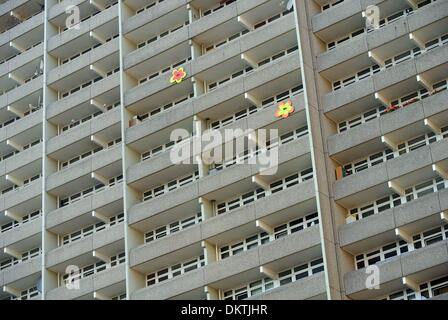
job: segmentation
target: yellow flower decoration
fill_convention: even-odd
[[[170,83],[178,83],[182,82],[182,80],[186,77],[187,73],[184,71],[183,67],[179,67],[178,69],[173,69],[171,78],[170,79]]]
[[[280,102],[280,105],[279,103],[278,108],[275,113],[275,117],[280,118],[287,118],[290,114],[294,112],[294,107],[292,106],[292,102],[289,100],[285,102]]]

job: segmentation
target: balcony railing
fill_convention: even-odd
[[[158,4],[159,4],[165,1],[166,0],[157,0],[155,1],[154,1],[147,5],[135,11],[135,14],[138,14],[155,6]]]
[[[390,243],[379,248],[356,256],[355,259],[355,263],[356,269],[361,269],[368,266],[373,265],[381,261],[384,261],[392,257],[400,255],[404,253],[413,251],[447,239],[448,239],[448,224],[436,227],[413,235],[413,243],[408,243],[403,240]]]
[[[63,60],[58,59],[58,64],[59,66],[67,63],[93,50],[94,49],[103,45],[103,43],[99,43],[86,49],[71,56],[70,57]],[[116,38],[118,38],[119,34],[117,34],[105,39],[105,43],[106,43]]]
[[[60,100],[69,96],[81,90],[82,89],[89,87],[95,83],[102,80],[106,79],[112,75],[120,71],[120,67],[115,68],[115,69],[108,71],[104,77],[100,76],[96,78],[90,80],[80,85],[65,92],[61,93],[58,94]]]
[[[20,55],[37,46],[44,42],[42,41],[44,40],[39,40],[39,41],[25,48],[23,52],[19,52],[7,58],[0,60],[0,65]],[[43,38],[43,35],[42,36]]]
[[[146,76],[140,79],[138,82],[139,85],[148,81],[163,74],[167,73],[180,66],[186,63],[192,59],[191,56],[174,63],[173,64],[162,69],[148,76]]]
[[[271,149],[288,143],[308,134],[308,129],[306,126],[301,128],[294,130],[281,135],[278,139],[272,140],[266,142],[266,149],[258,147],[253,151],[245,150],[244,155],[240,156],[241,155],[235,156],[230,160],[223,163],[213,163],[210,168],[210,173],[222,170],[222,169],[227,168],[239,163],[247,163],[247,159],[248,160],[255,157],[266,150],[271,150]]]
[[[216,12],[230,4],[238,0],[228,0],[226,1],[219,1],[219,3],[211,8],[203,11],[204,10],[200,10],[200,17],[204,17],[208,15]]]
[[[20,222],[14,221],[4,224],[0,227],[0,233],[6,232],[7,231],[18,227],[29,222],[39,218],[42,214],[42,212],[39,208],[39,210],[33,212],[27,215],[23,216],[21,221]]]
[[[26,18],[22,20],[16,24],[12,26],[11,27],[0,31],[0,35],[9,30],[10,30],[15,27],[29,20],[35,16],[43,12],[44,9],[43,6],[41,10],[36,12],[32,14]]]
[[[164,32],[153,37],[138,44],[136,48],[140,49],[160,39],[165,37],[174,32],[184,27],[185,26],[189,25],[189,21],[187,20],[182,23],[172,27]]]
[[[287,284],[310,276],[324,271],[323,259],[318,259],[283,271],[279,273],[279,279],[274,280],[270,278],[265,278],[258,280],[237,288],[224,291],[222,295],[223,300],[241,300],[260,294]]]
[[[339,4],[345,1],[346,0],[337,0],[331,3],[326,4],[322,6],[321,7],[321,11],[323,12],[338,5]]]
[[[145,244],[155,240],[165,237],[194,225],[199,224],[202,220],[202,213],[200,212],[195,215],[184,218],[181,220],[175,221],[163,226],[159,227],[155,230],[151,230],[145,233]]]
[[[107,229],[111,227],[124,221],[124,214],[122,213],[117,215],[110,218],[109,223],[101,222],[94,224],[88,226],[82,229],[63,236],[59,236],[59,242],[61,246],[83,239],[89,236],[102,230]]]
[[[81,119],[77,120],[73,120],[70,124],[60,127],[58,127],[58,135],[62,133],[80,125],[81,124],[91,120],[92,119],[104,113],[105,112],[99,111],[96,112],[91,114]],[[109,111],[116,107],[120,106],[120,101],[118,101],[113,104],[103,107],[108,111]]]
[[[176,141],[171,141],[162,145],[160,145],[145,152],[141,154],[141,161],[144,161],[155,156],[156,155],[162,152],[167,151],[173,147],[175,145],[187,139],[192,136],[190,136],[184,139],[180,139]]]
[[[416,293],[413,289],[406,289],[393,293],[382,299],[383,300],[425,300],[434,297],[436,297],[443,294],[448,293],[448,276],[444,276],[444,277],[436,279],[431,281],[425,282],[419,285],[419,289]]]
[[[29,186],[30,183],[40,178],[41,178],[42,174],[40,173],[26,179],[23,181],[23,185],[19,186],[14,184],[14,185],[5,189],[1,190],[1,195],[7,194],[8,193],[12,191],[18,190],[22,190]]]
[[[200,256],[187,261],[178,263],[174,265],[170,266],[156,272],[148,274],[146,277],[146,286],[148,287],[158,283],[163,282],[187,273],[196,269],[202,268],[205,264],[205,260],[203,255]]]
[[[158,108],[152,110],[143,114],[136,116],[137,121],[144,121],[151,118],[157,114],[164,112],[172,107],[189,100],[193,98],[194,96],[194,92],[190,92],[190,93],[182,97],[176,99]]]
[[[103,261],[100,261],[96,263],[85,266],[79,269],[79,272],[74,272],[71,274],[60,274],[61,286],[71,284],[76,281],[90,276],[112,268],[124,263],[125,261],[125,252],[120,253],[110,257],[110,264]]]
[[[265,232],[261,232],[241,240],[236,241],[229,244],[224,245],[219,248],[219,254],[221,260],[248,250],[276,240],[283,237],[300,231],[306,229],[319,223],[318,214],[317,213],[310,214],[302,218],[298,218],[274,227],[274,233],[270,235]]]
[[[398,150],[394,152],[393,150],[389,149],[384,150],[347,164],[343,166],[342,178],[365,170],[369,168],[406,154],[412,151],[431,144],[437,141],[439,141],[448,137],[448,126],[441,128],[441,134],[437,135],[432,132],[421,135],[408,140],[402,143],[398,144]]]
[[[184,186],[190,184],[199,179],[199,171],[187,175],[173,180],[155,188],[153,188],[147,191],[143,192],[143,201],[146,201],[155,198]]]
[[[41,248],[38,247],[22,253],[22,257],[21,259],[13,258],[8,259],[1,262],[0,265],[0,270],[4,270],[9,268],[22,262],[24,262],[33,258],[40,256],[42,252]]]
[[[444,35],[430,41],[425,44],[425,49],[420,49],[419,47],[415,47],[411,49],[396,55],[394,57],[390,58],[385,61],[385,66],[381,67],[376,64],[360,71],[355,74],[345,78],[342,80],[338,80],[333,82],[333,91],[337,91],[343,88],[347,87],[364,79],[371,77],[375,74],[391,68],[396,65],[398,65],[403,62],[413,59],[421,55],[423,55],[438,47],[442,47],[448,43],[448,34]]]
[[[81,160],[89,157],[92,155],[104,150],[108,150],[113,147],[121,143],[121,137],[116,139],[112,140],[107,143],[107,148],[99,147],[97,147],[82,154],[72,158],[66,161],[62,162],[59,163],[59,170],[65,169],[69,167],[73,164]]]
[[[42,70],[36,70],[36,72],[32,75],[25,79],[23,83],[19,83],[15,85],[8,89],[0,89],[0,96],[4,95],[11,91],[20,87],[25,84],[30,82],[35,79],[40,77],[42,74]]]
[[[420,183],[405,190],[405,196],[403,197],[395,193],[366,204],[350,209],[346,220],[348,224],[354,220],[360,220],[372,215],[380,213],[391,208],[397,207],[401,205],[415,200],[432,193],[437,192],[440,190],[448,188],[448,180],[438,177],[433,179]]]
[[[414,103],[425,99],[431,96],[446,90],[448,89],[448,79],[440,81],[433,85],[433,90],[429,91],[425,88],[403,96],[391,102],[391,104],[387,107],[382,105],[371,109],[368,111],[347,120],[338,123],[338,133],[343,132],[380,117],[385,114],[397,110],[401,108],[406,107]]]
[[[380,20],[380,29],[404,17],[406,17],[418,11],[419,9],[439,0],[428,0],[418,4],[418,8],[416,11],[412,8],[407,8],[405,9],[390,15]],[[344,43],[362,34],[375,31],[376,30],[372,29],[367,30],[366,28],[361,28],[346,35],[338,39],[327,44],[327,51],[332,50]]]
[[[60,199],[59,202],[59,208],[72,204],[84,198],[91,196],[104,190],[106,190],[122,182],[123,177],[124,176],[120,175],[119,176],[109,179],[108,184],[109,185],[105,185],[101,183],[95,185],[91,187],[80,192],[78,192],[68,197]]]
[[[40,294],[36,286],[31,287],[31,288],[21,291],[20,296],[18,297],[11,296],[10,299],[11,300],[28,300],[34,298],[40,297]]]
[[[104,9],[97,11],[87,16],[83,17],[80,21],[80,22],[84,22],[90,19],[98,14],[111,7],[117,4],[118,2],[119,1],[114,1],[114,2],[104,7]],[[71,29],[69,29],[64,23],[64,25],[63,27],[59,27],[59,34],[61,34],[66,31]]]
[[[13,151],[8,153],[4,155],[0,156],[0,162],[5,160],[21,152],[22,151],[15,150]],[[36,145],[42,142],[42,139],[41,139],[34,141],[24,146],[23,147],[23,151]]]
[[[270,184],[268,191],[261,188],[248,192],[235,198],[234,199],[222,202],[216,204],[215,211],[218,215],[234,210],[238,208],[246,205],[257,200],[271,195],[313,178],[313,171],[311,167],[298,173],[295,173],[284,178],[276,181]]]
[[[227,43],[239,38],[244,35],[250,32],[254,32],[246,29],[242,31],[234,34],[230,36],[220,40],[217,42],[213,44],[208,45],[205,49],[205,53],[207,53],[220,47]],[[258,22],[254,25],[254,30],[269,24],[274,21],[275,21],[280,18],[287,15],[293,11],[291,10],[289,11],[284,11],[280,13],[278,13],[268,18],[262,20]]]

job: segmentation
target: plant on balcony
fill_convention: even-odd
[[[186,71],[184,71],[183,67],[179,67],[178,69],[173,69],[171,78],[170,79],[170,83],[177,83],[177,84],[181,82],[185,78],[187,74]]]
[[[280,118],[286,118],[291,114],[294,112],[294,108],[292,105],[292,104],[291,100],[289,100],[285,102],[280,102],[275,113],[275,117]]]
[[[404,103],[403,102],[403,107],[405,107],[415,102],[419,101],[419,100],[418,98],[414,98],[412,99],[411,99],[407,101]]]
[[[386,108],[386,111],[387,113],[395,111],[401,108],[399,107],[401,106],[392,104],[390,105]]]

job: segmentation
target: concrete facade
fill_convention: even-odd
[[[210,300],[331,299],[446,299],[448,290],[448,113],[448,0],[295,0],[291,9],[281,0],[116,0],[0,0],[0,287],[0,299],[206,299]],[[207,131],[224,137],[216,146],[226,148],[241,140],[253,163],[234,163],[242,154],[227,148],[223,163],[200,162],[214,148],[195,149],[180,158],[190,163],[178,164],[171,161],[178,146],[196,146]],[[264,150],[262,136],[225,136],[229,130],[277,130],[278,138],[268,136],[270,151]],[[367,30],[364,14],[369,4],[379,7],[381,30]],[[274,115],[280,104],[290,101],[295,111],[283,119]],[[267,168],[261,159],[277,151],[275,171],[265,176]],[[68,5],[78,6],[81,23],[67,26],[73,16],[66,12]],[[171,73],[182,66],[186,74],[180,83],[170,83]],[[370,289],[372,266],[378,273],[378,289]],[[188,135],[180,139],[170,136],[176,128]]]

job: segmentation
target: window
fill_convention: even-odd
[[[70,204],[104,190],[114,186],[115,185],[122,182],[123,177],[124,176],[120,175],[109,180],[109,183],[106,187],[104,184],[100,183],[93,186],[80,192],[74,194],[68,197],[59,199],[59,207],[63,207]]]
[[[224,259],[226,258],[248,250],[252,248],[256,247],[294,233],[319,223],[317,213],[313,213],[304,217],[292,220],[284,224],[274,227],[274,234],[270,235],[265,232],[261,232],[250,236],[244,239],[228,244],[224,245],[219,248],[220,259]]]
[[[448,181],[444,180],[438,176],[437,178],[427,181],[412,187],[405,190],[406,194],[406,197],[401,197],[397,194],[393,194],[363,205],[349,210],[350,215],[356,217],[357,220],[365,218],[371,215],[379,213],[393,207],[396,207],[407,202],[410,202],[423,196],[444,189],[448,187]]]
[[[111,268],[125,262],[125,252],[120,253],[110,257],[110,263],[106,263],[103,261],[96,262],[96,263],[85,266],[79,270],[78,279],[81,279]],[[73,274],[69,278],[70,274],[62,274],[62,283],[65,284],[70,280],[75,280]]]
[[[145,234],[145,243],[146,243],[165,237],[169,235],[185,229],[196,224],[200,223],[202,220],[202,216],[201,211],[195,215],[185,218],[181,220],[176,221],[169,224],[147,232]]]
[[[296,173],[270,184],[270,188],[266,191],[260,188],[241,195],[237,198],[216,204],[216,210],[217,214],[221,214],[235,209],[250,203],[256,200],[275,193],[280,191],[291,187],[297,184],[313,178],[312,167],[299,173]]]
[[[381,300],[425,300],[448,292],[448,277],[444,275],[444,277],[420,284],[419,289],[416,293],[411,289],[407,289],[400,291],[394,293],[389,295]]]
[[[447,89],[447,81],[446,79],[433,84],[433,90],[430,94],[427,89],[422,89],[413,93],[409,94],[391,102],[391,105],[401,108],[409,105],[413,103],[427,98],[436,93],[443,91]],[[360,115],[355,116],[339,123],[338,124],[338,132],[340,133],[346,131],[359,125],[370,121],[381,116],[386,113],[386,107],[382,106],[378,106]]]
[[[358,255],[355,258],[355,265],[357,269],[361,269],[368,266],[375,264],[380,261],[383,261],[391,257],[396,256],[409,251],[411,251],[414,249],[406,242],[402,240],[388,244],[370,252]]]
[[[147,287],[173,278],[189,272],[194,270],[200,268],[205,265],[204,255],[199,256],[199,257],[183,262],[177,264],[147,275],[146,277],[146,281]]]
[[[197,171],[195,172],[171,181],[162,185],[144,192],[143,195],[143,201],[146,201],[153,198],[158,197],[170,191],[172,191],[186,185],[190,184],[199,179],[199,172]]]
[[[279,272],[279,280],[273,280],[269,278],[264,278],[233,289],[225,290],[222,295],[224,300],[242,300],[247,298],[270,290],[299,280],[321,272],[324,270],[323,264],[323,260],[320,258],[298,266]]]
[[[107,224],[103,222],[100,222],[93,225],[90,225],[82,229],[60,237],[60,244],[63,245],[82,239],[94,233],[98,232],[102,230],[110,227],[116,224],[124,221],[124,215],[125,214],[121,213],[117,215],[110,218],[110,222]]]
[[[210,169],[210,173],[224,169],[232,166],[238,163],[242,163],[249,159],[258,155],[264,150],[258,146],[256,146],[255,151],[251,151],[248,149],[244,150],[243,155],[234,156],[233,158],[223,163],[212,163]],[[306,126],[283,134],[278,138],[266,142],[266,149],[269,150],[274,147],[282,145],[298,139],[303,136],[308,134],[308,129]]]

